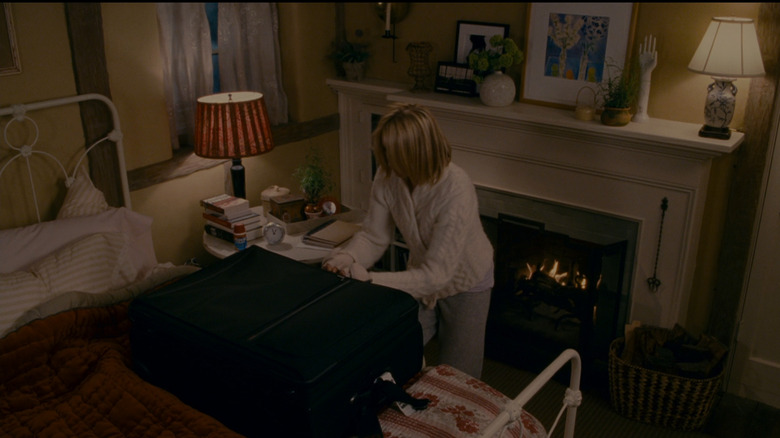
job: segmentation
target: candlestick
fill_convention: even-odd
[[[385,32],[388,36],[390,34],[391,26],[391,3],[388,2],[386,5],[385,18]]]

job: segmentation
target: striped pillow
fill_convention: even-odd
[[[43,281],[30,272],[20,271],[0,275],[0,337],[4,336],[15,320],[28,310],[44,301],[48,297],[48,292]]]
[[[84,167],[80,167],[74,180],[69,187],[62,205],[57,216],[58,219],[72,217],[94,215],[106,211],[109,207],[102,192],[95,187],[92,182]]]
[[[70,291],[77,291],[91,293],[100,293],[124,286],[139,279],[140,273],[134,264],[130,263],[129,238],[126,234],[116,232],[94,234],[65,247],[31,266],[28,271],[21,271],[0,275],[0,331],[3,335],[24,312],[45,301]]]

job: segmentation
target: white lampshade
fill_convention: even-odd
[[[765,72],[757,37],[755,25],[752,19],[733,17],[714,17],[688,66],[689,70],[699,73],[707,74],[714,77],[732,78],[762,76]]]

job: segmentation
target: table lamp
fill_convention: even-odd
[[[752,19],[733,17],[714,17],[688,66],[690,71],[711,75],[714,81],[709,87],[705,105],[705,124],[699,132],[699,136],[722,139],[730,138],[729,124],[733,118],[737,89],[733,82],[740,77],[753,77],[762,76],[765,72],[758,42],[755,25]]]
[[[263,94],[256,92],[240,91],[236,92],[214,94],[198,98],[196,111],[195,154],[207,158],[232,158],[231,172],[233,191],[233,195],[240,198],[246,198],[245,185],[245,171],[240,158],[267,153],[274,147],[269,120]]]

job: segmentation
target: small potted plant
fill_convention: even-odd
[[[638,63],[633,61],[629,64],[629,71],[624,71],[613,64],[608,64],[608,68],[614,71],[618,71],[616,75],[610,75],[607,80],[601,83],[599,93],[603,103],[603,110],[601,116],[602,123],[611,126],[623,126],[629,123],[631,119],[631,111],[637,101],[640,85],[640,77]]]
[[[473,76],[475,82],[479,84],[483,82],[486,77],[495,72],[504,72],[509,68],[514,65],[520,64],[524,59],[524,54],[511,38],[504,38],[500,35],[495,35],[489,39],[491,49],[478,50],[471,52],[468,56],[469,67],[474,71]]]
[[[370,55],[366,44],[354,43],[347,40],[338,41],[333,43],[330,57],[336,63],[336,67],[341,75],[341,68],[349,81],[359,81],[363,78],[363,74],[365,62]]]
[[[473,79],[479,86],[480,101],[489,106],[505,106],[511,104],[516,94],[516,87],[513,79],[508,75],[502,74],[514,65],[519,64],[524,60],[524,55],[513,40],[509,38],[505,38],[501,35],[494,35],[489,41],[492,48],[473,51],[468,56],[469,67],[473,70]]]
[[[311,218],[320,216],[322,212],[321,207],[319,204],[322,197],[332,188],[333,184],[332,178],[330,174],[323,165],[321,156],[317,150],[312,148],[307,154],[305,163],[296,169],[293,176],[299,181],[301,191],[303,192],[305,203],[304,209],[307,217]]]

